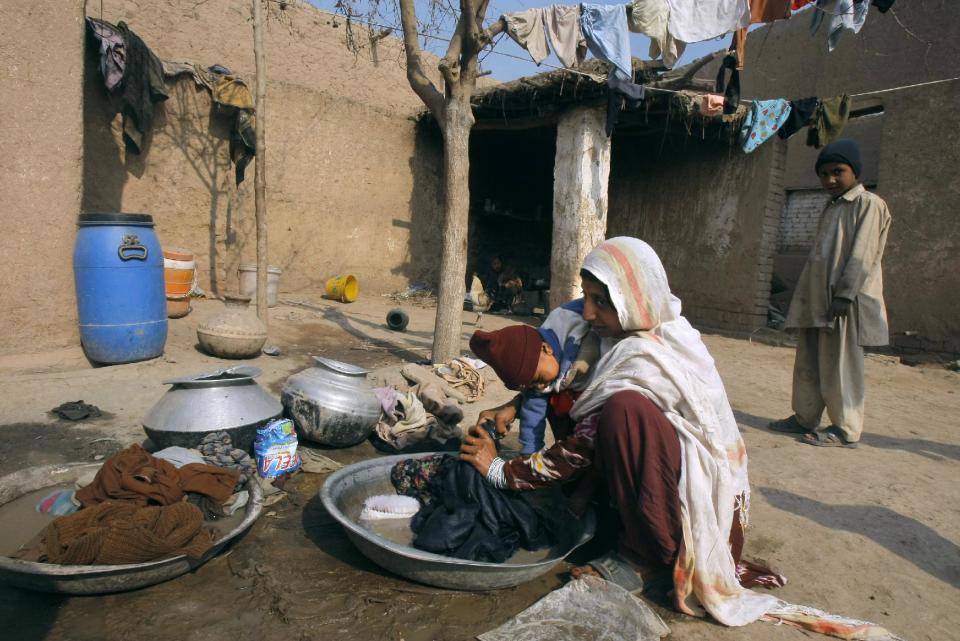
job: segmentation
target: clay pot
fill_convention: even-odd
[[[366,377],[367,371],[354,365],[320,357],[314,357],[315,366],[289,377],[282,391],[282,402],[288,416],[293,419],[301,436],[314,442],[333,447],[347,447],[358,443],[369,437],[378,422],[382,408]]]
[[[189,298],[177,298],[175,299],[167,298],[167,314],[168,318],[180,318],[186,316],[191,310],[191,303]]]
[[[227,307],[224,311],[198,326],[197,331],[199,344],[203,350],[215,356],[235,359],[252,358],[259,355],[268,335],[266,326],[258,318],[254,310],[249,308],[250,296],[225,295],[224,300]]]

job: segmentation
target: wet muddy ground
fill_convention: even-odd
[[[93,597],[60,597],[36,594],[7,587],[0,588],[0,621],[17,621],[18,639],[67,639],[79,641],[105,641],[137,639],[142,641],[252,639],[271,641],[341,639],[466,639],[484,631],[563,583],[562,569],[520,587],[488,593],[470,593],[436,589],[414,584],[381,570],[358,553],[322,505],[317,494],[324,476],[299,474],[287,486],[290,498],[268,508],[250,531],[227,551],[192,573],[169,582],[130,593]]]
[[[789,577],[780,598],[880,623],[911,641],[955,639],[960,622],[960,472],[960,374],[936,368],[906,367],[893,358],[871,355],[867,360],[867,426],[858,450],[812,448],[764,428],[768,420],[788,415],[793,350],[709,335],[704,338],[718,365],[748,448],[753,496],[746,554],[769,561]],[[267,509],[250,531],[229,550],[187,576],[135,592],[93,597],[66,597],[28,592],[0,585],[0,629],[24,641],[163,640],[243,641],[336,640],[465,640],[500,624],[567,580],[565,565],[526,585],[490,593],[452,592],[415,584],[381,570],[358,553],[316,498],[324,476],[299,474],[288,483],[289,498]],[[132,442],[144,442],[140,419],[164,391],[163,379],[234,365],[196,351],[195,324],[220,309],[219,303],[199,300],[192,315],[171,323],[165,356],[152,362],[91,369],[77,351],[0,358],[0,475],[30,465],[74,461],[92,461]],[[372,298],[347,306],[316,300],[271,309],[271,341],[282,349],[281,357],[262,356],[251,363],[264,370],[258,382],[276,395],[287,376],[310,365],[310,355],[324,355],[375,369],[421,359],[429,349],[434,310],[412,308],[409,331],[398,335],[383,327],[384,314],[395,302]],[[676,639],[687,641],[798,641],[817,637],[788,628],[759,623],[733,630],[657,607]],[[74,424],[52,419],[46,411],[63,402],[82,399],[111,415]],[[378,455],[368,442],[357,447],[323,452],[344,464]],[[465,407],[468,418],[511,395],[493,383],[482,401]],[[484,330],[505,325],[509,319],[484,316]],[[474,331],[475,315],[464,314],[464,337]],[[587,549],[571,560],[578,562],[594,553]]]

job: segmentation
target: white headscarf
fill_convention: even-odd
[[[696,330],[682,317],[680,300],[671,294],[664,268],[652,247],[635,238],[620,237],[604,241],[586,257],[583,267],[606,286],[626,337],[604,340],[605,351],[595,368],[595,375],[571,410],[571,416],[578,421],[601,410],[608,397],[623,390],[635,390],[645,395],[659,407],[677,431],[682,451],[681,475],[679,487],[684,540],[674,574],[678,608],[694,615],[697,601],[718,621],[727,625],[744,625],[756,620],[777,604],[779,600],[740,587],[728,539],[737,505],[740,519],[745,522],[749,496],[746,450],[715,364]]]

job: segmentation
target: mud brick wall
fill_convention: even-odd
[[[752,154],[745,154],[728,139],[697,140],[680,132],[667,135],[663,145],[649,146],[646,139],[614,135],[609,195],[608,236],[631,235],[647,241],[658,253],[666,269],[673,292],[683,301],[684,314],[698,326],[735,331],[748,331],[766,324],[775,245],[783,206],[783,175],[785,163],[785,145],[778,139],[765,144]]]

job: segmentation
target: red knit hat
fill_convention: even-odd
[[[526,325],[516,325],[492,332],[476,331],[470,339],[470,348],[478,357],[492,366],[507,388],[515,390],[531,384],[536,373],[543,339],[536,330]]]

